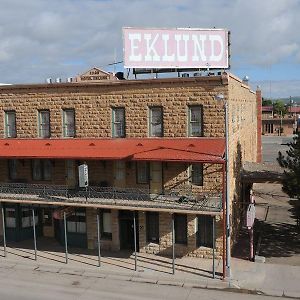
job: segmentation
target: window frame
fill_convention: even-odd
[[[115,138],[125,138],[126,136],[126,120],[125,107],[112,107],[112,111],[111,128],[112,137]],[[119,121],[115,121],[116,112],[118,111],[122,111],[123,115],[123,122]],[[116,134],[115,125],[117,124],[119,124],[124,127],[123,128],[121,134],[119,135]]]
[[[140,162],[136,162],[136,183],[139,184],[149,184],[150,182],[150,166],[149,162],[139,161]],[[145,165],[144,172],[146,172],[146,174],[142,174],[147,178],[143,181],[144,180],[140,180],[140,172],[141,168],[139,168],[143,165]]]
[[[99,211],[100,217],[100,229],[101,239],[110,240],[112,240],[112,214],[110,209],[102,209]],[[109,231],[105,231],[104,224],[104,214],[110,214],[111,229],[110,233]]]
[[[40,109],[42,110],[38,110],[38,137],[41,138],[50,138],[51,136],[51,125],[50,114],[50,110],[44,109]],[[42,123],[42,114],[45,114],[43,113],[47,113],[48,120],[48,124],[46,123]],[[49,134],[47,134],[43,135],[42,132],[45,131]],[[45,126],[45,128],[42,127]]]
[[[87,219],[86,210],[84,209],[76,209],[74,213],[75,214],[73,214],[67,218],[67,232],[73,234],[87,234]],[[70,230],[70,223],[74,223],[75,229],[76,230]],[[84,221],[81,220],[84,219]]]
[[[203,168],[203,163],[194,163],[190,165],[189,171],[190,183],[194,185],[201,186],[203,186],[204,179],[203,176],[203,172],[204,166]],[[200,177],[200,179],[199,181],[195,181],[195,177],[197,177],[193,174],[195,174],[195,170],[194,170],[196,166],[200,168],[199,169],[201,173],[199,177]]]
[[[213,227],[214,217],[213,217],[209,215],[198,215],[197,218],[197,237],[196,239],[197,247],[201,247],[213,248],[214,243],[213,240]]]
[[[203,135],[203,105],[188,105],[188,136],[191,137],[202,137]],[[192,121],[192,110],[195,109],[199,109],[200,111],[200,125],[199,123],[200,130],[199,134],[192,134],[193,130],[192,129],[192,124],[197,124],[197,121]]]
[[[161,106],[152,106],[150,107],[149,108],[149,114],[148,131],[149,137],[163,137],[164,135],[164,130],[163,113],[163,107]],[[152,119],[153,115],[153,111],[156,111],[154,110],[159,110],[160,114],[160,117],[161,123],[159,123],[161,128],[161,132],[158,134],[153,134],[153,126],[155,125]]]
[[[32,179],[34,181],[52,181],[53,177],[53,172],[52,161],[48,159],[33,159],[31,163],[31,167]],[[47,163],[50,168],[49,171],[50,177],[47,177],[46,174],[46,169]],[[40,177],[35,177],[35,167],[38,169],[39,169]],[[35,166],[35,162],[38,165],[36,166]]]
[[[9,180],[16,180],[18,176],[18,160],[16,159],[8,159],[7,164],[8,162],[8,176]],[[15,173],[15,174],[13,177],[12,174]],[[13,168],[14,170],[11,169]]]
[[[8,110],[4,112],[5,116],[4,115],[5,129],[5,138],[16,138],[17,136],[17,132],[16,115],[16,111],[14,110]],[[9,135],[9,126],[12,126],[8,124],[8,117],[9,115],[13,115],[14,117],[13,124],[12,128],[14,128],[14,131],[12,135]]]
[[[187,215],[185,214],[174,214],[174,220],[175,238],[175,244],[178,244],[187,245]],[[183,231],[179,236],[179,230],[183,230]],[[183,237],[185,238],[180,238]],[[184,223],[181,223],[182,222]],[[182,226],[183,225],[185,226]]]
[[[159,237],[160,239],[159,230],[159,212],[146,212],[146,241],[149,243],[154,243],[159,244]],[[151,226],[155,225],[154,226],[154,227]],[[153,233],[154,231],[154,234],[151,233]],[[153,238],[154,235],[154,240]]]
[[[76,137],[76,124],[75,119],[76,121],[75,113],[75,109],[73,108],[64,108],[66,109],[62,109],[63,118],[62,119],[63,127],[62,129],[63,137],[68,138],[72,138]],[[73,116],[72,115],[73,125],[73,134],[67,134],[68,132],[67,127],[68,129],[69,124],[66,123],[67,118],[66,115],[68,112],[72,112]]]

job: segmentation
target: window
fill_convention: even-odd
[[[202,216],[198,216],[198,226],[197,239],[197,243],[198,247],[201,246],[209,247],[212,248],[213,246],[213,217],[205,215],[200,215]]]
[[[8,138],[14,138],[17,136],[16,131],[16,112],[14,111],[8,111],[6,112],[5,113],[5,137]]]
[[[188,132],[189,136],[194,137],[198,137],[203,135],[202,130],[202,106],[189,106],[189,125]]]
[[[111,215],[111,211],[109,210],[101,210],[100,214],[101,226],[101,238],[106,239],[112,239],[112,228]]]
[[[182,214],[175,214],[174,217],[175,235],[175,243],[180,244],[187,244],[187,216]]]
[[[138,184],[145,184],[149,183],[149,163],[145,162],[137,162],[136,166],[137,174],[136,179]]]
[[[43,160],[37,159],[32,161],[32,176],[33,180],[47,181],[52,179],[52,164],[50,160]]]
[[[15,208],[5,208],[5,215],[6,227],[9,228],[15,228],[16,226],[16,215]]]
[[[10,159],[9,161],[8,159],[8,164],[9,178],[10,180],[14,180],[17,179],[17,162],[19,162],[15,159]]]
[[[68,232],[73,233],[86,233],[86,215],[85,211],[81,210],[76,210],[73,215],[69,216],[67,219],[67,224]]]
[[[202,186],[203,184],[203,164],[197,163],[199,164],[192,164],[190,167],[190,179],[192,184]]]
[[[149,108],[149,136],[154,137],[162,137],[163,135],[163,111],[162,107],[153,107]]]
[[[63,136],[66,137],[75,137],[75,113],[74,109],[64,109],[63,112]]]
[[[112,136],[115,137],[125,137],[125,109],[123,108],[113,108],[112,111]]]
[[[26,208],[22,207],[22,215],[21,213],[22,219],[22,228],[34,227],[33,226],[32,209],[30,208]],[[36,210],[34,213],[35,217],[34,218],[35,226],[39,225],[38,224],[38,216]]]
[[[146,234],[147,242],[158,243],[159,243],[159,213],[155,212],[147,212],[146,215]]]
[[[42,138],[49,138],[50,136],[50,112],[47,110],[43,110],[38,112],[38,136]]]

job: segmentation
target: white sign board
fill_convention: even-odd
[[[131,28],[123,28],[124,54],[124,68],[147,68],[151,69],[156,68],[189,68],[193,69],[206,68],[228,69],[229,65],[229,50],[228,31],[224,29],[209,29],[187,28],[165,29]]]
[[[83,164],[81,165],[80,165],[78,169],[79,169],[79,187],[87,187],[88,185],[88,166],[87,164]]]
[[[246,225],[248,228],[252,228],[254,223],[255,217],[255,206],[252,202],[251,205],[250,203],[247,209],[246,221]]]

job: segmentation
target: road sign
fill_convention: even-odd
[[[88,166],[87,164],[84,164],[80,165],[78,169],[79,169],[79,187],[87,187],[89,185],[88,182]]]
[[[248,229],[253,227],[254,222],[255,218],[255,206],[252,202],[251,205],[250,203],[247,209],[246,221],[246,225],[248,228]]]

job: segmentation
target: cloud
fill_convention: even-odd
[[[254,0],[250,1],[236,0],[151,0],[110,0],[105,1],[89,0],[53,0],[49,1],[35,0],[2,0],[0,14],[0,82],[40,82],[48,77],[67,76],[75,75],[93,66],[105,66],[115,61],[115,52],[117,61],[122,60],[122,26],[149,27],[188,27],[207,28],[216,27],[227,28],[231,31],[232,55],[231,63],[234,68],[246,66],[266,66],[284,62],[287,56],[293,64],[300,64],[300,36],[297,31],[300,26],[300,2],[296,0],[287,0],[283,1],[273,0]]]

